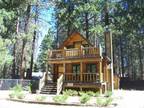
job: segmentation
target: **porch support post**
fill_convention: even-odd
[[[80,80],[82,83],[83,79],[83,75],[82,77],[83,69],[83,62],[80,62]]]
[[[101,83],[103,81],[103,77],[102,70],[102,61],[99,61],[99,77],[101,79],[99,79]]]
[[[54,76],[55,78],[55,71],[54,70],[55,64],[52,64],[52,80],[54,83],[54,78],[55,80]]]
[[[65,77],[66,67],[66,63],[63,63],[63,71],[64,79],[65,81]]]

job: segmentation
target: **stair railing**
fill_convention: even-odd
[[[59,95],[62,90],[63,85],[64,75],[62,74],[57,80],[57,95]]]
[[[46,79],[47,75],[47,72],[44,72],[43,77],[40,79],[39,84],[39,89],[40,91],[45,84]]]

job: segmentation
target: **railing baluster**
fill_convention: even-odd
[[[83,82],[95,82],[99,81],[99,77],[97,73],[82,73],[82,76]],[[70,82],[79,82],[80,80],[80,74],[75,74],[77,73],[73,74],[75,73],[65,73],[65,81]]]
[[[94,47],[84,47],[80,49],[67,49],[57,50],[53,50],[49,51],[49,58],[52,59],[57,59],[66,58],[64,57],[68,58],[72,58],[79,57],[80,58],[87,57],[85,58],[90,57],[96,57],[100,52],[100,50],[98,48]]]

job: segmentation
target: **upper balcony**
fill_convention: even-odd
[[[102,56],[102,52],[101,47],[81,47],[81,49],[73,48],[75,49],[66,49],[54,50],[50,50],[48,56],[50,61],[51,60],[58,60],[73,59],[88,58],[93,58],[100,57]]]

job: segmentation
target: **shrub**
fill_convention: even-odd
[[[90,95],[88,96],[96,97],[100,96],[100,93],[98,92],[88,91],[86,92],[82,91],[80,92],[79,93],[80,97],[81,96],[85,94]]]
[[[12,93],[9,94],[10,99],[11,98],[15,98],[15,97],[19,99],[23,99],[25,97],[23,93],[23,90],[22,85],[18,85],[14,86],[12,89],[11,87]]]
[[[112,96],[112,92],[111,91],[107,91],[105,94],[105,97],[111,97]]]
[[[83,91],[80,91],[79,94],[81,96],[87,93]]]
[[[14,93],[10,93],[9,96],[11,99],[14,98],[15,98],[15,94]]]
[[[12,90],[16,93],[22,92],[23,90],[22,85],[19,85],[19,84],[15,86],[10,90]]]
[[[66,99],[67,101],[68,95],[58,95],[54,97],[53,98],[54,102],[59,103],[65,103]]]
[[[97,97],[101,94],[98,92],[96,92],[96,93],[92,91],[89,91],[85,93],[89,95],[90,96]]]
[[[97,98],[96,102],[97,106],[98,106],[102,107],[107,106],[111,104],[113,100],[110,96],[109,98]]]
[[[88,102],[90,100],[90,96],[87,94],[82,94],[80,98],[80,103],[84,104]]]
[[[95,97],[99,97],[100,95],[99,91],[98,93],[97,91],[95,94]]]
[[[67,91],[66,89],[63,93],[64,95],[73,96],[77,96],[78,95],[78,91],[69,89]]]
[[[42,101],[46,100],[46,96],[36,96],[36,101]]]
[[[21,92],[19,93],[17,93],[16,96],[18,99],[22,99],[26,96]]]

